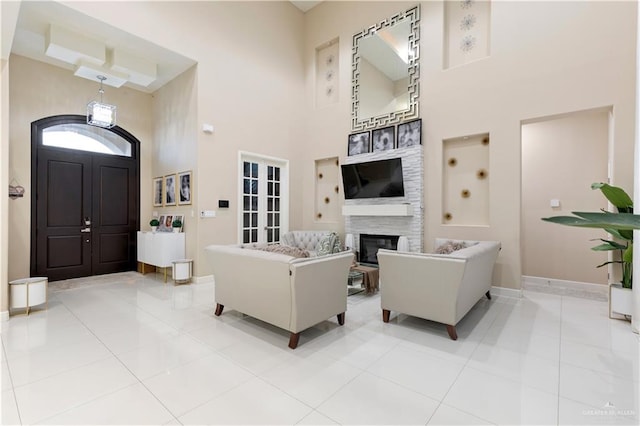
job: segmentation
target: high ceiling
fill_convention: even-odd
[[[196,62],[177,53],[139,38],[95,19],[89,17],[56,2],[36,2],[22,1],[11,52],[23,56],[70,70],[80,77],[92,79],[98,82],[97,75],[108,75],[105,84],[110,84],[109,73],[125,80],[125,86],[148,93],[153,92],[195,64]],[[101,47],[106,60],[102,65],[91,55],[87,55],[82,46],[88,45]],[[134,78],[143,73],[145,78]],[[78,59],[84,66],[78,66]]]
[[[302,0],[298,0],[300,1],[289,1],[296,7],[304,12],[306,12],[322,2],[323,1]]]

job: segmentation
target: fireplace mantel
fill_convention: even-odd
[[[356,205],[344,205],[342,209],[342,215],[345,216],[413,216],[413,206],[409,204],[360,204]]]

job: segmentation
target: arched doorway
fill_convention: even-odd
[[[136,269],[136,232],[139,227],[140,210],[139,205],[139,159],[140,143],[134,136],[118,126],[108,129],[87,125],[85,115],[62,115],[45,118],[32,123],[31,210],[31,254],[30,267],[32,276],[47,276],[51,281],[132,270]]]

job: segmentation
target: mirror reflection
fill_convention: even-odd
[[[353,87],[352,110],[352,126],[354,130],[373,128],[385,124],[392,124],[418,116],[419,44],[419,10],[418,5],[353,36]]]

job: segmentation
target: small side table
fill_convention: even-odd
[[[26,315],[28,315],[31,307],[43,304],[47,304],[48,278],[46,277],[32,277],[9,281],[10,287],[10,309],[26,309]]]
[[[172,262],[173,266],[172,277],[175,283],[179,284],[186,283],[190,281],[192,277],[192,271],[193,259],[180,259]]]

